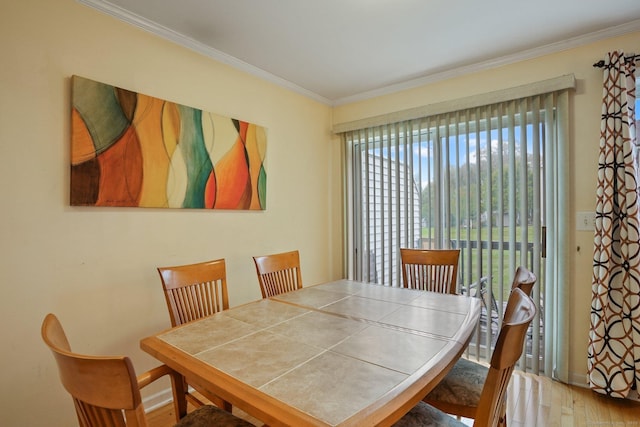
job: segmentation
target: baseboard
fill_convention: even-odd
[[[572,385],[584,388],[588,388],[589,386],[588,379],[588,375],[587,375],[583,373],[569,372],[569,376],[568,381],[570,385]]]
[[[143,398],[143,404],[146,413],[150,412],[172,402],[173,396],[171,387],[170,387],[154,394]]]

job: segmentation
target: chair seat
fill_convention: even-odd
[[[488,373],[488,367],[463,358],[461,358],[443,379],[427,396],[424,400],[433,404],[437,402],[446,404],[471,408],[477,408],[485,381]]]
[[[394,427],[434,427],[438,426],[449,427],[467,427],[464,423],[445,413],[423,402],[421,402],[416,405],[396,423],[395,422]]]
[[[222,427],[255,427],[253,424],[230,413],[224,410],[211,405],[204,405],[186,415],[175,427],[211,427],[215,426]]]

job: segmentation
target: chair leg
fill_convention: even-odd
[[[170,376],[172,385],[173,393],[173,401],[176,418],[177,423],[178,422],[187,415],[187,403],[186,396],[187,392],[186,383],[183,376],[178,373],[174,371]]]

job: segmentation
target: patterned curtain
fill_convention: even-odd
[[[634,106],[635,102],[635,63],[633,58],[626,58],[622,52],[610,52],[604,62],[604,83],[601,126],[593,268],[591,314],[588,354],[588,371],[590,387],[597,392],[614,397],[627,397],[631,390],[640,388],[640,255],[637,175],[637,161],[634,148],[636,143]]]

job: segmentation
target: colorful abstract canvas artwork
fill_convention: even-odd
[[[266,128],[116,87],[77,76],[72,76],[71,155],[70,201],[72,206],[91,206],[254,210],[266,210],[266,181],[265,158],[267,141]]]

